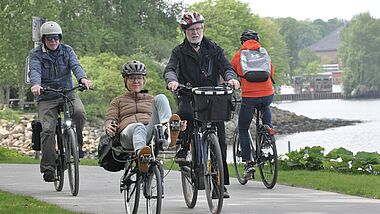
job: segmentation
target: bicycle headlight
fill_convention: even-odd
[[[65,120],[65,125],[69,127],[72,125],[72,121],[71,120],[67,120],[66,122]]]

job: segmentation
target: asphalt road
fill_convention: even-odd
[[[0,164],[0,190],[26,195],[51,203],[56,204],[66,209],[91,213],[124,213],[123,195],[119,191],[119,180],[121,176],[121,172],[114,173],[108,172],[99,167],[84,166],[80,166],[80,188],[78,196],[75,197],[71,195],[66,177],[64,187],[61,192],[56,192],[52,183],[45,183],[42,179],[38,165],[6,164]],[[231,178],[231,185],[227,187],[232,198],[224,200],[224,204],[222,212],[230,214],[241,213],[294,214],[347,214],[352,213],[369,214],[380,213],[380,200],[371,199],[321,191],[277,185],[271,190],[266,189],[261,182],[252,181],[243,186],[239,184],[235,178]],[[182,194],[180,175],[178,172],[171,171],[165,178],[165,197],[163,201],[162,214],[194,214],[209,213],[204,191],[200,191],[197,204],[194,209],[188,209],[185,204]]]

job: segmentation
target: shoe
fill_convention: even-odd
[[[176,145],[177,143],[177,142],[181,127],[180,123],[181,119],[180,119],[179,115],[175,114],[173,114],[170,119],[169,124],[170,140],[169,147],[172,147]]]
[[[230,198],[230,196],[228,192],[226,187],[224,187],[223,198]],[[219,198],[217,193],[215,192],[217,191],[213,191],[212,194],[212,199],[218,199]]]
[[[149,146],[145,146],[138,150],[137,153],[137,162],[139,170],[139,171],[143,172],[147,172],[149,168],[149,159],[152,155],[152,152],[150,147]]]
[[[254,171],[255,173],[254,163],[251,161],[247,162],[246,162],[244,171],[243,178],[247,180],[250,180],[254,178]]]
[[[45,171],[43,174],[43,178],[45,182],[53,182],[57,180],[55,176],[53,171]]]
[[[83,158],[85,154],[85,152],[81,149],[83,148],[79,148],[79,158]]]
[[[224,187],[223,199],[224,198],[230,198],[230,196],[228,192],[226,187]]]

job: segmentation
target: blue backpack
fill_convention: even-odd
[[[243,76],[247,81],[252,82],[263,82],[267,81],[270,76],[271,62],[270,58],[265,48],[261,47],[261,48],[254,50],[241,50],[240,61],[240,63],[242,68]]]

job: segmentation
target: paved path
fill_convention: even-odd
[[[72,196],[69,189],[67,179],[65,181],[65,185],[62,192],[56,192],[52,183],[46,183],[42,181],[42,176],[39,172],[39,165],[0,164],[0,190],[32,196],[41,200],[56,204],[67,209],[77,211],[83,211],[87,213],[124,213],[123,196],[119,191],[119,180],[121,173],[111,173],[106,171],[99,167],[84,166],[80,166],[80,189],[77,197]],[[339,194],[335,193],[277,185],[271,190],[266,189],[261,182],[257,182],[253,181],[243,186],[237,183],[236,178],[231,178],[231,184],[228,188],[231,198],[224,201],[222,213],[235,214],[239,213],[293,214],[347,214],[352,213],[369,214],[380,213],[380,200],[370,199]],[[204,191],[200,191],[197,206],[193,209],[188,209],[185,204],[182,194],[180,175],[178,172],[171,171],[165,179],[165,195],[162,212],[164,214],[195,214],[209,213],[205,197]]]

